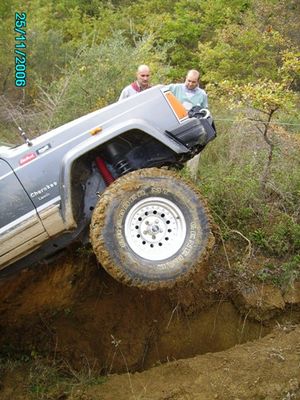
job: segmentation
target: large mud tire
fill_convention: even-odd
[[[199,268],[213,246],[214,238],[211,232],[211,224],[205,201],[192,183],[184,180],[175,173],[170,171],[154,168],[150,168],[132,172],[120,178],[107,188],[97,204],[93,213],[90,230],[90,234],[92,246],[98,260],[108,273],[118,280],[130,286],[135,286],[151,290],[159,288],[172,287],[176,282],[186,279]]]

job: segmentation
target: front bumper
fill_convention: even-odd
[[[178,127],[170,131],[166,131],[167,134],[177,141],[185,146],[190,149],[200,146],[203,148],[208,143],[216,137],[216,132],[212,118],[194,118],[190,118]]]

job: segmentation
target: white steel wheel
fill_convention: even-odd
[[[131,249],[139,256],[145,259],[155,261],[167,259],[177,253],[183,245],[186,235],[186,223],[184,215],[176,204],[165,198],[161,197],[150,197],[141,200],[130,209],[125,220],[125,237]]]

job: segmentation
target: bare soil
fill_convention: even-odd
[[[0,400],[37,399],[80,399],[85,400],[104,399],[158,399],[162,400],[173,399],[235,399],[300,399],[300,285],[296,282],[294,286],[284,291],[272,286],[235,281],[230,270],[236,255],[230,251],[224,254],[222,246],[218,244],[202,269],[188,281],[173,288],[148,292],[144,290],[127,287],[112,279],[98,264],[89,249],[69,248],[61,258],[51,265],[38,265],[0,282],[0,351],[2,356],[23,359],[27,357],[42,357],[64,363],[73,371],[88,370],[107,376],[105,383],[82,387],[74,387],[72,391],[55,397],[33,397],[28,390],[30,371],[26,369],[26,363],[19,369],[5,369],[0,376]],[[262,260],[255,259],[252,264],[258,264]]]

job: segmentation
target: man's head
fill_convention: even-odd
[[[191,90],[195,89],[199,84],[199,79],[200,75],[198,71],[196,70],[190,70],[187,74],[185,82],[186,87]]]
[[[148,66],[146,65],[140,65],[137,70],[136,76],[138,84],[139,84],[142,89],[144,89],[148,87],[150,83],[150,70]]]

